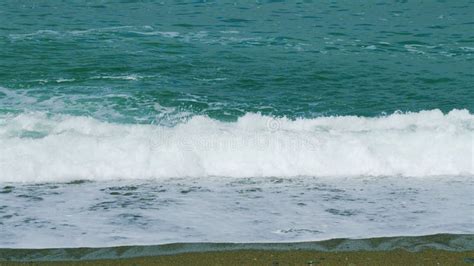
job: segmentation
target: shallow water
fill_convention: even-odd
[[[157,181],[123,181],[28,184],[12,183],[0,189],[1,247],[16,247],[27,248],[138,245],[145,245],[182,242],[279,242],[310,241],[337,238],[353,238],[406,235],[423,235],[441,232],[462,233],[472,233],[474,208],[472,199],[473,182],[471,178],[452,178],[432,177],[418,178],[396,177],[336,178],[249,178],[239,179],[214,177],[197,179],[182,178]]]

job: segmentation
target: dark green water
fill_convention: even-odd
[[[246,3],[229,1],[3,1],[0,5],[0,95],[0,113],[21,112],[28,110],[91,116],[99,119],[120,122],[152,122],[172,108],[174,113],[204,114],[220,120],[234,120],[248,112],[258,112],[268,115],[306,118],[324,115],[356,115],[371,116],[397,111],[417,111],[437,108],[445,112],[455,108],[474,110],[473,64],[474,36],[474,1],[371,1],[363,3],[350,1],[255,1]]]

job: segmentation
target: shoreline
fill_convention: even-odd
[[[250,250],[184,253],[175,255],[152,256],[120,259],[106,259],[74,261],[40,261],[18,262],[4,262],[0,261],[0,266],[29,265],[68,265],[72,266],[85,265],[113,266],[130,265],[177,265],[270,265],[274,266],[287,265],[306,265],[310,266],[323,265],[474,265],[474,252],[458,252],[439,250],[426,250],[418,252],[411,252],[404,250],[399,249],[390,251],[357,251],[335,252],[326,252],[295,250],[296,251],[266,251]]]
[[[308,264],[312,261],[314,265],[323,262],[330,265],[353,263],[371,264],[375,265],[382,262],[403,264],[419,262],[429,264],[435,263],[450,264],[474,264],[474,234],[435,234],[437,235],[415,236],[387,237],[360,239],[334,239],[322,241],[285,243],[180,243],[145,246],[126,246],[95,248],[20,249],[14,249],[4,248],[0,249],[0,265],[20,265],[24,264],[43,265],[127,265],[131,264],[146,265],[160,264],[169,265],[203,265],[207,264],[236,265],[242,264],[261,265],[267,265]]]

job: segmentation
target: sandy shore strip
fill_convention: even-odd
[[[70,261],[0,262],[0,265],[92,265],[111,265],[109,266],[118,265],[270,265],[274,266],[287,265],[403,265],[474,265],[474,252],[455,252],[435,250],[427,250],[419,252],[410,252],[405,250],[383,251],[360,251],[338,252],[296,251],[269,251],[244,250],[240,251],[233,251],[190,253],[122,259]]]
[[[474,235],[462,235],[441,234],[428,236],[408,237],[392,237],[361,239],[337,239],[314,242],[286,243],[254,243],[242,244],[196,243],[172,244],[149,246],[136,246],[93,248],[37,249],[0,249],[0,265],[474,265]]]

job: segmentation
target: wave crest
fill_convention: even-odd
[[[454,110],[444,115],[439,109],[414,113],[396,113],[386,116],[372,118],[351,116],[327,117],[294,120],[249,113],[234,122],[223,122],[200,116],[193,117],[188,121],[172,127],[153,125],[119,124],[103,122],[87,117],[78,117],[62,115],[50,116],[40,113],[27,113],[0,117],[0,182],[12,182],[61,181],[75,179],[88,179],[92,180],[219,176],[227,177],[357,176],[405,176],[474,175],[473,156],[474,116],[466,110]]]

